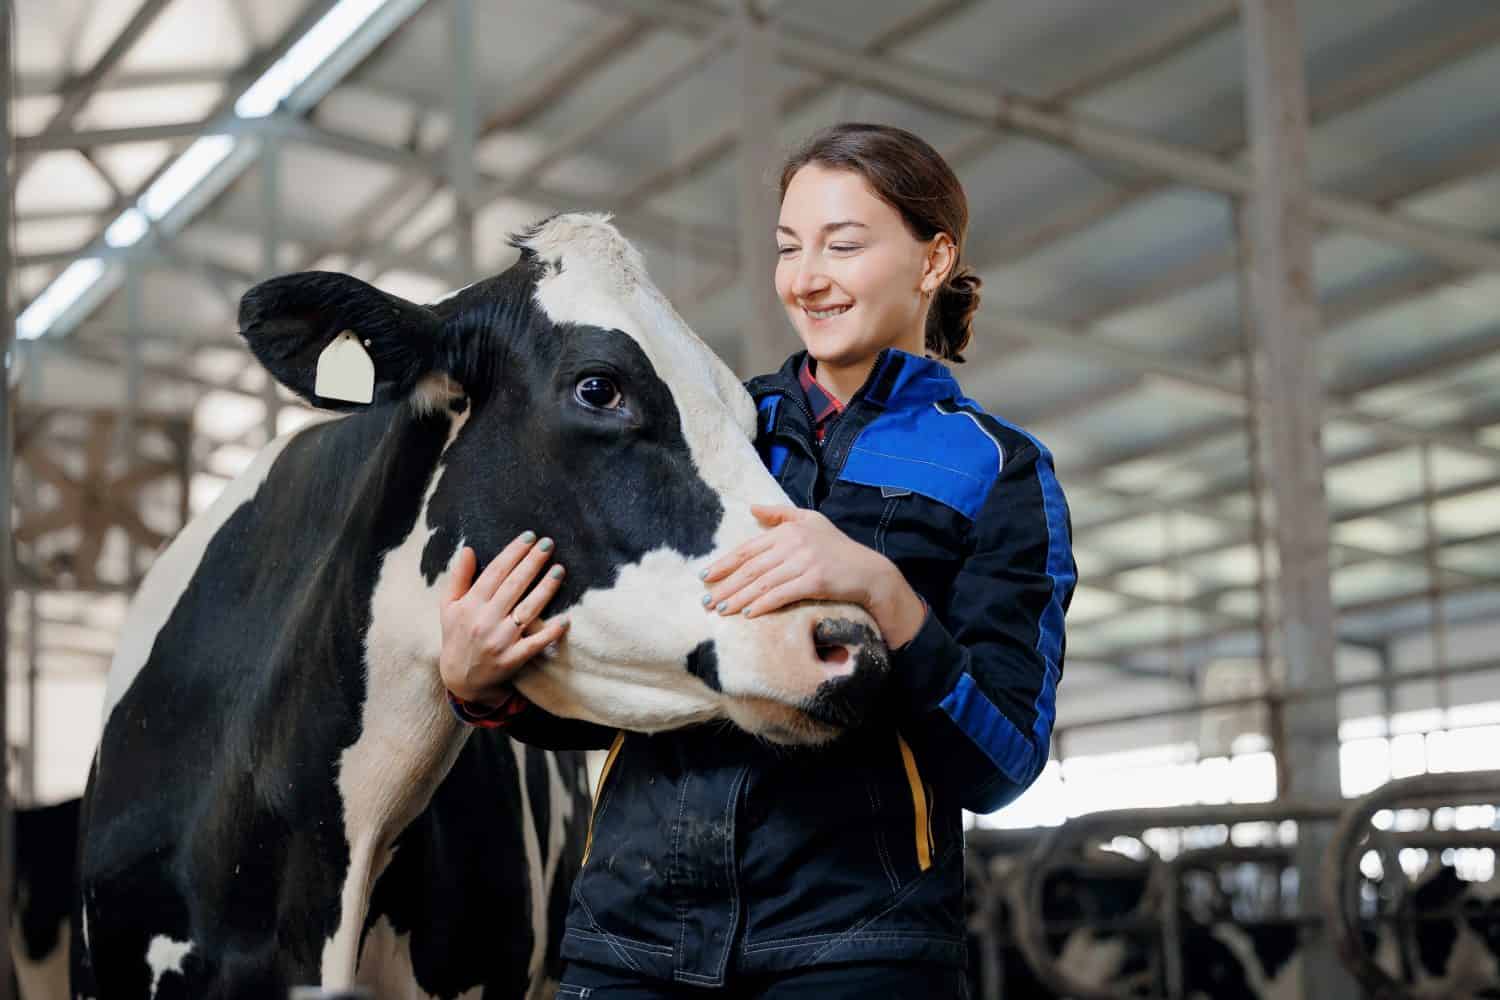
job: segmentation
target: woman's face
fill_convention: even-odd
[[[891,347],[922,355],[927,307],[952,264],[951,240],[943,233],[926,242],[914,238],[895,208],[878,198],[860,174],[813,164],[802,167],[791,179],[782,202],[777,233],[779,255],[775,280],[777,293],[805,347],[820,364],[841,368],[867,362],[882,349]]]

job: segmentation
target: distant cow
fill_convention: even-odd
[[[1482,883],[1461,880],[1452,866],[1434,866],[1423,872],[1409,891],[1404,907],[1404,920],[1394,925],[1383,922],[1375,936],[1373,951],[1376,963],[1391,977],[1407,985],[1414,997],[1454,1000],[1469,998],[1500,998],[1500,879]]]
[[[1043,883],[1044,913],[1048,920],[1068,928],[1048,933],[1048,944],[1060,967],[1079,984],[1108,988],[1123,996],[1160,996],[1165,979],[1160,932],[1164,894],[1152,866],[1119,860],[1102,865],[1097,861],[1060,867]],[[1423,874],[1407,895],[1400,921],[1384,921],[1367,931],[1365,943],[1382,969],[1409,989],[1413,997],[1435,1000],[1500,1000],[1500,882],[1463,882],[1452,867],[1434,867]],[[1191,907],[1180,915],[1184,996],[1192,1000],[1302,1000],[1302,961],[1305,931],[1293,921],[1235,920],[1228,911]],[[1013,941],[1013,899],[1002,891],[992,917],[996,930],[976,941],[979,959],[990,958],[988,977],[999,982],[999,989],[979,997],[1049,998],[1056,995],[1037,979]],[[987,876],[991,885],[1008,883],[1016,858],[1003,857],[992,860]],[[1122,921],[1144,922],[1144,929],[1125,929]],[[986,892],[983,874],[975,882]]]
[[[10,938],[10,948],[18,995],[23,1000],[67,1000],[71,910],[75,896],[75,860],[78,837],[80,799],[73,798],[50,806],[16,809],[14,816],[15,857]]]
[[[1077,984],[1109,989],[1118,995],[1144,998],[1163,995],[1166,976],[1160,925],[1165,896],[1159,866],[1106,856],[1059,866],[1043,883],[1043,917],[1061,928],[1047,932],[1047,945],[1059,967]],[[1204,914],[1183,914],[1181,924],[1182,989],[1187,1000],[1296,1000],[1300,970],[1300,937],[1296,925],[1239,925]],[[991,946],[998,950],[991,964],[997,987],[990,993],[975,992],[983,1000],[1022,998],[1042,1000],[1059,996],[1038,978],[1014,942],[1015,901],[1005,889],[1020,858],[997,858],[990,864],[990,884],[999,890],[996,933]]]
[[[820,742],[858,718],[888,667],[869,617],[854,607],[808,604],[756,619],[704,613],[697,571],[723,550],[759,533],[749,505],[786,501],[753,449],[754,407],[734,376],[684,324],[647,278],[640,257],[603,218],[560,215],[518,238],[521,259],[507,271],[424,308],[342,275],[316,272],[275,279],[250,290],[241,304],[241,334],[276,379],[315,403],[316,370],[326,348],[348,331],[373,364],[373,404],[275,441],[158,557],[134,602],[109,676],[105,727],[86,793],[75,994],[92,997],[281,997],[290,983],[372,984],[380,997],[517,997],[544,989],[588,818],[580,760],[526,749],[491,731],[472,733],[450,715],[438,674],[439,599],[461,546],[473,546],[483,565],[524,528],[553,536],[569,573],[552,609],[571,617],[567,641],[517,682],[531,701],[559,715],[649,731],[724,717],[775,742]]]

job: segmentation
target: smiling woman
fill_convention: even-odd
[[[868,611],[890,648],[890,673],[850,675],[847,629],[830,619],[815,632],[816,663],[774,651],[762,675],[784,688],[812,676],[821,695],[838,688],[858,695],[837,703],[815,696],[810,716],[850,727],[839,739],[815,748],[772,747],[773,732],[693,726],[654,735],[597,730],[595,745],[610,746],[562,949],[568,964],[559,996],[666,998],[717,990],[741,997],[963,996],[963,809],[994,812],[1033,783],[1047,759],[1064,646],[1063,619],[1076,579],[1067,506],[1044,446],[967,398],[943,361],[961,361],[978,301],[978,280],[959,264],[968,220],[964,194],[950,168],[925,141],[897,128],[851,123],[816,135],[784,168],[775,289],[806,349],[748,385],[758,415],[756,449],[792,505],[750,507],[764,531],[717,547],[704,571],[701,604],[712,622],[767,618],[803,602],[841,601]],[[456,590],[444,613],[443,677],[466,691],[485,690],[484,704],[456,703],[462,718],[544,746],[578,732],[523,697],[534,671],[519,645],[493,650],[467,640],[477,622],[503,619],[529,589],[526,617],[549,590],[537,558],[507,574],[502,601]],[[687,668],[709,688],[724,682],[721,666],[699,650]],[[580,383],[577,392],[606,401],[610,386]],[[556,640],[564,648],[579,641],[576,629]],[[667,613],[670,603],[653,596],[653,613]]]

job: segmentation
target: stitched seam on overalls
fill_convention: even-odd
[[[612,951],[635,971],[640,972],[641,968],[628,954],[620,943],[599,924],[588,904],[577,887],[575,881],[574,897],[583,911],[590,924]]]
[[[900,888],[900,883],[888,850],[884,830],[875,830],[874,835],[876,848],[884,870],[891,885],[892,892],[898,892]],[[880,802],[878,791],[872,780],[867,782],[867,793],[871,802],[873,814],[878,817],[880,810]]]

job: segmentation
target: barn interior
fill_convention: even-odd
[[[1500,658],[1500,8],[1491,0],[262,0],[21,0],[8,6],[6,245],[9,481],[5,713],[10,800],[20,812],[81,794],[102,722],[106,679],[130,597],[160,549],[271,441],[322,417],[272,381],[236,335],[238,298],[262,278],[299,269],[341,270],[420,303],[504,269],[516,258],[507,236],[559,210],[609,211],[689,325],[743,377],[772,369],[798,344],[772,291],[777,168],[788,151],[823,124],[865,119],[915,130],[952,162],[970,199],[969,262],[985,282],[974,342],[956,373],[969,397],[1047,442],[1069,500],[1080,585],[1067,616],[1067,655],[1049,764],[1021,800],[993,815],[968,817],[974,996],[1469,996],[1500,989]],[[1472,963],[1379,962],[1379,942],[1416,940],[1440,924],[1476,941]],[[1236,952],[1244,993],[1214,992],[1196,965],[1211,939]],[[1457,888],[1429,909],[1421,892],[1445,877]]]

